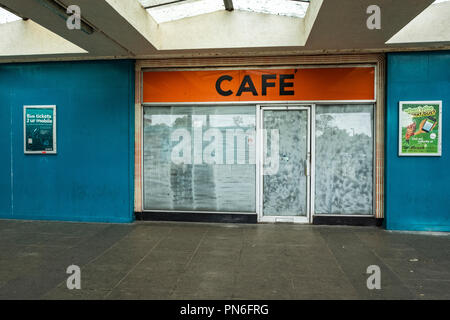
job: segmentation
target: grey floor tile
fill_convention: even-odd
[[[110,291],[95,289],[85,289],[83,288],[78,290],[76,289],[70,290],[65,287],[57,287],[47,293],[40,298],[43,300],[100,300],[104,298]]]
[[[425,280],[419,279],[412,281],[408,281],[407,285],[410,290],[414,293],[416,298],[419,299],[447,300],[450,300],[450,280]]]
[[[294,288],[291,279],[282,274],[276,275],[257,275],[238,273],[235,280],[232,298],[243,299],[264,299],[276,300],[293,299],[294,295]]]
[[[292,280],[293,284],[293,299],[333,299],[337,300],[358,299],[359,295],[351,283],[345,276],[337,277],[315,277],[298,275],[300,276],[294,276]]]
[[[107,294],[105,299],[112,300],[166,300],[170,298],[170,291],[159,291],[153,288],[118,288]]]
[[[411,279],[442,280],[450,281],[450,269],[444,264],[439,264],[435,262],[427,260],[425,261],[418,259],[384,259],[384,262],[395,272],[398,277],[404,281],[407,281]]]
[[[237,299],[449,299],[450,285],[450,237],[388,232],[378,228],[311,226],[284,224],[261,224],[255,225],[145,222],[126,225],[28,221],[0,220],[0,298],[9,299]],[[65,271],[70,264],[80,265],[82,274],[82,290],[68,290],[65,283],[68,276]],[[366,270],[369,265],[378,265],[381,270],[381,290],[369,290],[366,284],[368,276]]]
[[[178,277],[178,273],[169,273],[165,272],[155,273],[149,273],[133,272],[128,275],[113,289],[117,290],[126,289],[135,289],[163,291],[171,291],[175,286],[177,282]]]

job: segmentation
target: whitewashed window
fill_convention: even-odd
[[[254,106],[169,106],[165,107],[144,107],[144,210],[211,211],[228,212],[256,212],[255,139],[256,115]]]
[[[316,128],[315,137],[316,141],[315,180],[315,214],[371,215],[373,211],[373,162],[374,156],[373,119],[373,105],[325,105],[316,107]]]

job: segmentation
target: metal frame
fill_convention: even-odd
[[[359,68],[376,67],[375,63],[350,63],[342,64],[329,63],[320,65],[312,64],[307,65],[303,64],[291,64],[269,65],[253,65],[242,67],[244,66],[234,66],[212,67],[170,67],[142,67],[141,72],[150,72],[173,71],[206,71],[229,70],[258,70],[262,69],[266,70],[277,69],[306,69],[329,68]]]
[[[169,1],[153,5],[144,6],[144,9],[150,9],[163,6],[169,5],[181,2],[185,2],[187,0],[167,0]]]
[[[315,139],[316,117],[316,104],[311,104],[311,117],[310,121],[311,125],[310,137],[311,143],[311,154],[310,185],[310,223],[314,222],[312,221],[315,214],[315,161],[316,157],[315,150]]]
[[[369,216],[369,214],[316,214],[315,211],[315,145],[315,133],[316,113],[316,109],[317,105],[327,105],[324,103],[319,103],[312,105],[312,132],[311,130],[312,157],[311,164],[312,162],[311,177],[311,205],[312,209],[311,210],[312,216],[318,215],[316,216],[345,217],[376,217],[376,149],[376,109],[377,107],[376,102],[368,102],[354,101],[350,103],[344,103],[340,102],[331,104],[336,105],[342,105],[355,104],[368,105],[372,106],[373,110],[373,129],[372,133],[373,137],[373,144],[372,148],[373,152],[372,167],[373,165],[372,176],[373,189],[372,196],[372,212]]]
[[[223,0],[224,4],[225,10],[229,11],[233,11],[234,9],[233,0]]]
[[[158,7],[164,6],[181,2],[185,2],[187,0],[167,0],[169,1],[153,5],[148,5],[143,8],[147,9],[150,9]],[[224,6],[226,11],[232,11],[234,10],[233,1],[234,0],[223,0]],[[290,0],[296,2],[301,2],[310,3],[310,1],[308,0]]]
[[[207,102],[197,103],[193,102],[165,103],[141,103],[141,117],[142,123],[141,138],[142,144],[144,141],[143,118],[144,114],[144,107],[193,106],[224,106],[234,104],[250,106],[255,106],[256,110],[256,146],[255,150],[256,154],[256,212],[205,211],[187,210],[161,210],[145,209],[144,202],[144,153],[141,151],[141,200],[142,212],[207,213],[230,214],[254,214],[258,215],[258,222],[280,222],[311,223],[315,214],[315,131],[316,105],[341,105],[356,104],[371,105],[373,109],[373,173],[372,180],[373,186],[372,209],[372,214],[368,215],[364,214],[320,214],[320,216],[347,217],[375,217],[375,212],[376,190],[375,186],[376,162],[376,127],[375,122],[376,106],[376,102],[371,100],[339,100],[337,101],[315,101],[312,104],[307,101],[295,101],[279,102],[277,101],[260,103],[250,102]],[[309,172],[307,196],[307,218],[303,217],[275,216],[263,217],[262,196],[263,187],[262,170],[263,140],[262,136],[262,117],[264,109],[283,110],[308,109],[308,117],[309,121],[308,128],[309,139],[308,140],[308,146],[310,154],[309,165]]]
[[[169,210],[149,209],[145,209],[144,188],[144,152],[141,152],[141,200],[142,212],[156,212],[179,213],[205,213],[228,214],[246,214],[244,215],[253,214],[257,215],[258,199],[257,197],[255,204],[256,209],[254,212],[222,211],[216,211],[194,210]],[[141,133],[141,137],[142,145],[144,142],[144,132],[143,128],[144,107],[169,107],[175,105],[183,106],[196,105],[205,107],[212,106],[223,106],[223,103],[207,103],[200,105],[197,103],[154,103],[150,104],[142,104],[141,111],[142,128]],[[255,190],[259,189],[258,188],[258,178],[256,173],[256,183]],[[258,144],[258,139],[256,136],[256,145],[255,152],[257,152]],[[254,104],[247,103],[246,106],[254,106]],[[257,161],[258,163],[257,157],[255,157],[256,163],[256,167],[258,167]],[[257,130],[257,125],[258,121],[256,117],[256,132]]]
[[[194,105],[199,106],[222,105],[258,105],[262,106],[269,105],[287,105],[291,106],[300,105],[307,105],[318,104],[322,105],[331,104],[373,104],[377,101],[373,100],[303,100],[301,101],[239,101],[233,102],[229,101],[221,102],[191,102],[157,103],[141,103],[142,107],[161,106],[185,106]]]
[[[399,107],[398,128],[399,126],[398,135],[398,155],[401,156],[411,157],[411,156],[438,157],[442,156],[442,101],[399,101]],[[402,104],[439,104],[439,123],[438,121],[439,126],[438,147],[438,153],[423,153],[407,154],[403,153],[401,148],[402,146],[401,141],[402,143],[402,128],[400,123],[401,119],[400,118],[402,110]]]
[[[38,0],[39,3],[44,7],[48,9],[54,13],[56,15],[67,21],[67,19],[71,16],[67,11],[68,5],[66,5],[62,2],[59,0]],[[96,30],[95,27],[88,23],[84,17],[81,17],[81,27],[82,25],[81,31],[89,35],[93,34]]]
[[[24,154],[57,154],[57,128],[56,105],[24,105],[23,108],[23,128]],[[53,150],[51,151],[27,151],[26,148],[27,141],[26,140],[26,109],[52,109],[53,111]]]
[[[283,106],[277,105],[268,105],[264,106],[258,105],[259,113],[258,121],[259,123],[257,144],[258,142],[259,152],[257,155],[258,162],[257,171],[257,175],[259,179],[257,187],[258,198],[258,222],[283,222],[306,223],[311,223],[312,219],[311,202],[311,160],[312,156],[311,151],[311,105],[297,105],[292,106],[288,105]],[[263,145],[264,141],[262,135],[264,128],[264,110],[292,111],[297,110],[305,110],[307,113],[307,160],[306,158],[307,165],[306,174],[306,217],[302,216],[264,216],[264,209],[263,205],[264,193],[264,171],[263,167],[264,161],[263,162],[265,150]]]

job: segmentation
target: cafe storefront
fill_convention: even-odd
[[[383,92],[384,58],[378,55],[298,57],[241,59],[195,59],[138,61],[136,68],[135,143],[135,214],[137,219],[195,221],[375,224],[383,218]]]

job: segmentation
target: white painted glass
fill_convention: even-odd
[[[307,165],[308,114],[307,110],[263,110],[264,160],[263,197],[263,214],[266,216],[307,216],[307,179],[306,173]]]
[[[144,107],[144,210],[211,211],[230,212],[256,212],[255,139],[256,115],[254,106],[176,106],[172,107]]]
[[[183,1],[165,0],[139,0],[142,5],[148,8],[147,10],[157,23],[162,23],[181,19],[222,10],[225,10],[224,0],[187,0]],[[287,0],[233,0],[233,4],[234,10],[239,10],[258,13],[278,15],[301,18],[305,16],[309,3],[307,2]]]
[[[336,105],[334,106],[316,106],[315,155],[315,214],[371,215],[373,211],[373,163],[374,151],[373,128],[373,105]]]
[[[190,17],[213,12],[221,10],[225,10],[225,8],[223,0],[186,0],[188,1],[177,2],[148,9],[147,10],[157,23],[161,23]]]
[[[234,9],[260,13],[279,15],[302,18],[305,16],[309,3],[305,2],[288,0],[233,0]]]

